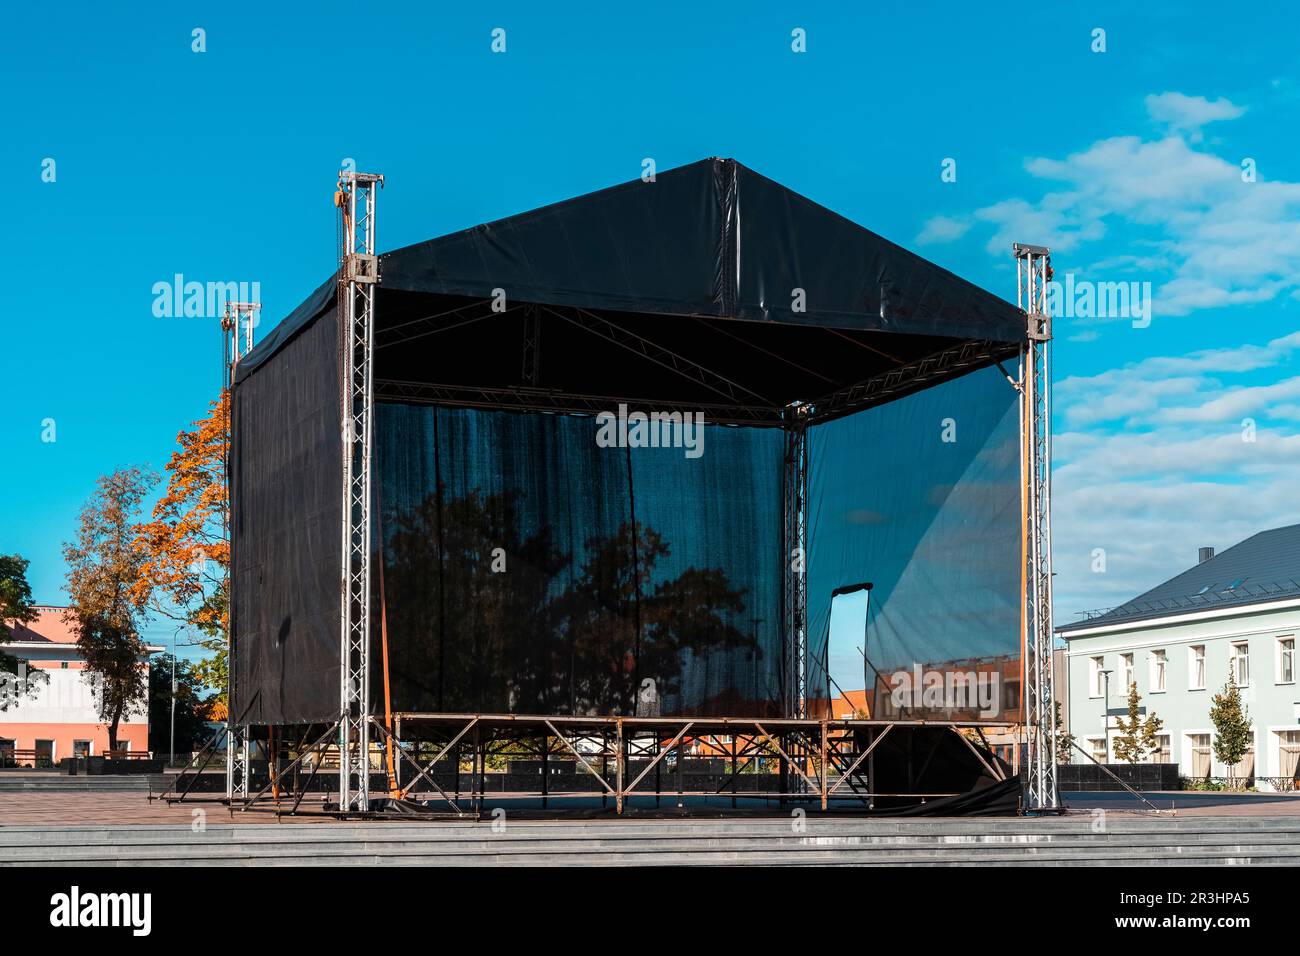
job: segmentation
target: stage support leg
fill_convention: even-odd
[[[807,447],[806,434],[808,406],[796,403],[785,408],[784,494],[784,525],[783,529],[785,570],[783,591],[785,635],[784,679],[786,684],[785,717],[801,718],[808,715],[806,678],[807,668],[806,591],[807,496]]]
[[[829,771],[828,752],[827,723],[824,718],[820,723],[820,772],[819,776],[821,809],[825,812],[828,808],[828,779]]]
[[[339,277],[338,314],[342,348],[341,431],[343,450],[341,616],[341,682],[339,811],[364,813],[369,807],[369,687],[371,512],[372,502],[371,463],[373,404],[372,350],[379,270],[376,249],[376,193],[384,177],[343,170],[335,197],[342,219],[343,244]]]
[[[616,764],[616,814],[622,815],[624,807],[624,788],[626,757],[623,722],[619,719],[616,724],[616,741],[617,745]]]
[[[1020,389],[1021,394],[1024,596],[1023,691],[1027,765],[1024,774],[1024,808],[1030,812],[1054,811],[1059,808],[1056,775],[1055,741],[1056,737],[1053,661],[1052,576],[1050,501],[1051,480],[1050,363],[1051,319],[1048,309],[1048,285],[1052,277],[1049,249],[1016,243],[1013,247],[1017,265],[1018,303],[1027,315],[1027,336],[1021,359]]]
[[[549,808],[549,751],[550,741],[548,736],[543,735],[541,739],[541,757],[542,785],[541,789],[542,797],[542,809],[545,810]]]
[[[227,780],[226,795],[228,801],[247,800],[249,793],[250,770],[249,749],[249,730],[248,726],[227,725]]]

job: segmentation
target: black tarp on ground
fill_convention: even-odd
[[[929,793],[950,793],[956,796],[924,799],[909,796],[881,797],[875,801],[877,812],[905,815],[1008,815],[1016,811],[1021,787],[1010,766],[996,755],[975,744],[970,746],[948,727],[897,727],[881,740],[872,754],[872,791],[879,793],[904,794]],[[872,731],[858,731],[857,747],[863,749],[870,744]],[[1004,779],[999,780],[990,770],[996,766]],[[980,749],[983,763],[971,748]]]
[[[494,488],[515,497],[515,523],[565,540],[560,567],[544,564],[510,599],[517,613],[523,591],[558,602],[599,542],[618,540],[624,515],[669,538],[661,572],[621,563],[640,583],[630,631],[625,603],[608,596],[588,621],[607,649],[630,644],[632,651],[581,691],[576,665],[558,666],[559,643],[579,654],[576,635],[564,630],[542,650],[521,639],[537,622],[503,622],[514,645],[475,656],[481,623],[457,622],[469,643],[455,659],[480,669],[448,694],[447,673],[424,670],[435,646],[428,641],[430,613],[447,617],[442,597],[430,598],[433,576],[469,619],[498,598],[485,591],[449,592],[445,537],[411,573],[411,603],[390,604],[392,651],[414,665],[395,665],[396,709],[461,703],[480,711],[556,705],[556,712],[629,712],[629,682],[656,679],[660,713],[771,712],[780,624],[780,467],[769,450],[780,448],[780,431],[719,427],[702,464],[660,448],[629,456],[623,486],[610,456],[591,457],[592,421],[529,413],[532,424],[487,427],[482,448],[471,441],[434,456],[445,487],[440,492],[418,433],[430,420],[474,431],[464,406],[571,393],[612,410],[621,395],[667,410],[710,408],[710,420],[727,421],[728,410],[756,411],[769,426],[791,400],[809,401],[963,342],[991,343],[1007,355],[1023,337],[1024,318],[1015,307],[730,160],[709,160],[659,174],[655,183],[633,182],[386,254],[382,258],[374,372],[380,404],[375,453],[387,543],[403,520],[415,520],[430,494],[447,504]],[[322,285],[239,364],[234,392],[235,534],[232,593],[236,680],[232,711],[240,723],[329,721],[337,714],[340,475],[334,280]],[[662,621],[634,614],[667,579],[683,595],[697,584],[686,572],[718,573],[728,582],[690,603],[661,600]],[[531,375],[524,360],[532,321],[540,325],[540,357]],[[441,403],[444,412],[411,411],[406,432],[394,407]],[[484,306],[494,289],[504,289],[511,308],[499,316]],[[424,471],[390,472],[422,454]],[[592,332],[592,321],[613,323],[612,335]],[[410,398],[412,388],[436,386],[435,395]],[[663,664],[645,665],[664,646]],[[796,288],[806,308],[791,307]]]

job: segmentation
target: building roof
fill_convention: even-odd
[[[35,606],[38,618],[30,623],[6,622],[10,630],[9,640],[16,643],[76,644],[77,638],[74,626],[64,621],[65,607],[47,606]]]
[[[1058,633],[1067,634],[1079,630],[1225,608],[1242,607],[1285,599],[1300,599],[1300,524],[1260,532],[1194,566],[1122,605],[1057,628]]]

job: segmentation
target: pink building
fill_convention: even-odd
[[[0,645],[0,651],[20,661],[20,682],[25,676],[30,690],[15,695],[10,687],[0,703],[8,705],[0,713],[0,750],[15,751],[20,755],[19,764],[31,764],[34,750],[38,764],[56,763],[63,758],[75,755],[103,755],[108,749],[108,726],[99,717],[96,689],[86,678],[85,665],[77,649],[75,629],[63,620],[64,607],[38,607],[39,618],[30,624],[10,624],[10,641]],[[118,749],[144,752],[148,747],[148,716],[144,698],[121,719],[118,730]],[[140,666],[148,669],[148,655],[162,651],[161,647],[149,646]]]

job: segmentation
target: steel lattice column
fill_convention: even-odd
[[[233,389],[237,363],[253,349],[254,333],[260,314],[260,303],[227,301],[221,324],[223,335],[223,389]],[[227,800],[246,799],[249,793],[249,727],[232,724],[233,715],[228,709],[237,699],[235,692],[236,668],[228,667],[227,682]],[[233,406],[228,400],[224,433],[225,444],[222,462],[222,473],[226,507],[222,512],[222,539],[230,546],[230,512],[232,499],[231,461],[231,425],[230,416]],[[232,606],[227,612],[226,640],[228,649],[232,646],[231,623],[234,619]],[[235,656],[231,653],[228,659],[233,661]],[[228,564],[227,581],[230,573]]]
[[[1026,313],[1027,335],[1021,361],[1021,402],[1024,590],[1023,687],[1026,742],[1025,809],[1034,811],[1058,809],[1055,745],[1056,737],[1053,652],[1052,575],[1050,503],[1051,475],[1050,370],[1051,319],[1048,306],[1048,287],[1052,273],[1048,248],[1016,244],[1012,247],[1017,261],[1018,303]]]
[[[342,479],[343,503],[340,636],[341,640],[341,706],[339,730],[340,769],[339,808],[342,812],[368,810],[369,784],[369,677],[371,522],[371,459],[373,408],[373,382],[372,365],[376,296],[379,274],[375,243],[376,225],[376,190],[384,183],[381,175],[341,171],[336,201],[343,221],[338,310],[341,345],[341,425],[343,469]]]
[[[807,447],[806,434],[809,406],[797,403],[785,409],[784,537],[785,541],[785,629],[787,656],[785,667],[787,717],[804,717],[807,710],[806,667],[807,657],[806,596],[807,492]]]
[[[226,795],[228,800],[245,800],[249,797],[250,770],[249,727],[227,724],[227,782]]]

